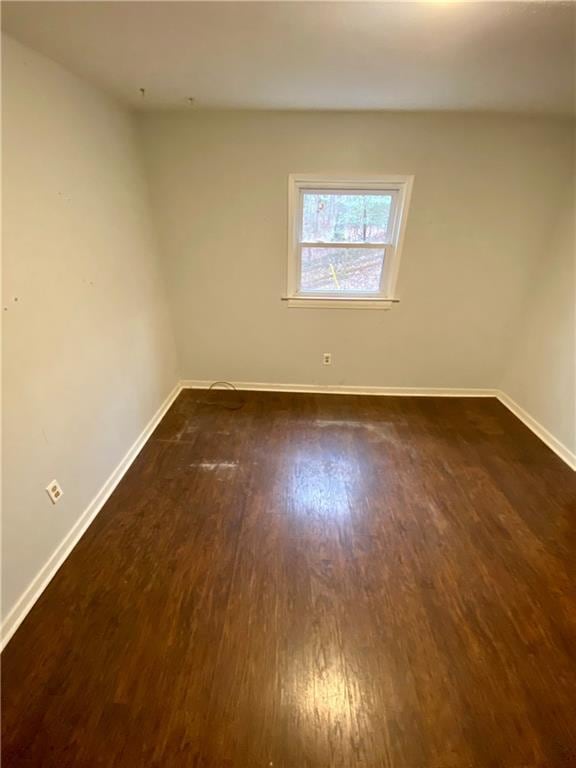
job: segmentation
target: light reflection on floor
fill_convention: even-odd
[[[288,487],[287,494],[295,514],[302,517],[311,516],[333,517],[340,519],[349,515],[353,507],[359,471],[357,461],[343,454],[323,453],[319,458],[317,450],[307,455],[306,451],[300,450],[288,465]]]
[[[298,708],[299,721],[310,725],[315,728],[320,726],[326,728],[328,732],[335,727],[342,731],[350,729],[351,723],[349,688],[349,681],[341,658],[331,661],[323,669],[295,666],[291,680],[285,692],[286,702]]]

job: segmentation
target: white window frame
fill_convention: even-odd
[[[322,308],[389,309],[399,301],[396,295],[396,286],[414,176],[408,175],[363,176],[359,177],[300,174],[289,174],[289,207],[288,260],[285,281],[285,299],[289,307]],[[393,199],[391,212],[392,226],[387,243],[304,243],[301,238],[303,193],[307,191],[326,192],[331,191],[391,194]],[[316,247],[379,248],[385,250],[384,267],[382,271],[380,291],[372,293],[360,292],[354,295],[349,292],[300,292],[301,250],[305,247]]]

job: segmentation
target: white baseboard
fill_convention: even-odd
[[[497,391],[497,399],[506,407],[570,467],[576,471],[576,454],[572,451],[553,435],[510,397],[504,391]]]
[[[249,382],[233,381],[232,384],[239,390],[281,392],[330,394],[370,395],[379,396],[436,397],[497,397],[499,390],[484,388],[425,388],[360,386],[356,385],[286,384],[263,382]],[[192,380],[181,380],[181,389],[204,389],[209,387],[212,381]]]
[[[171,392],[153,416],[117,466],[69,532],[44,565],[3,621],[1,631],[1,649],[4,648],[35,603],[110,496],[141,450],[152,433],[180,392],[182,387],[179,383]]]

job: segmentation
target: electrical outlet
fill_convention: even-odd
[[[323,364],[326,365],[331,365],[332,363],[332,357],[331,353],[327,352],[326,351],[323,355]]]
[[[57,481],[53,480],[45,489],[49,497],[53,504],[56,504],[60,499],[63,494],[63,492]]]

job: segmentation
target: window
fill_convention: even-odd
[[[395,176],[382,178],[340,179],[291,175],[289,181],[289,245],[286,298],[290,306],[389,308],[396,300],[394,293],[412,182],[412,176]]]

